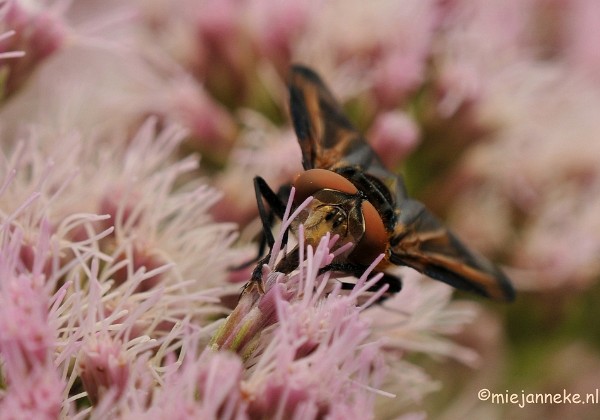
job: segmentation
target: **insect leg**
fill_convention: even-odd
[[[254,181],[255,193],[259,214],[263,227],[259,248],[258,255],[255,261],[261,256],[267,246],[271,248],[275,241],[271,230],[274,220],[275,215],[280,219],[283,219],[286,207],[286,203],[289,196],[290,187],[286,185],[282,186],[276,194],[262,177],[255,177]],[[263,199],[267,202],[270,208],[268,212],[265,208]],[[283,244],[287,243],[287,230],[283,239]]]
[[[334,271],[349,274],[356,277],[359,277],[363,275],[367,268],[367,267],[346,262],[341,263],[332,263],[320,269],[320,274],[329,271]],[[392,294],[397,293],[401,290],[402,286],[401,278],[384,272],[382,272],[383,276],[376,284],[367,290],[373,292],[380,289],[385,284],[389,285],[386,294]],[[346,283],[342,283],[342,290],[349,290],[354,288],[354,284]],[[379,273],[371,273],[375,275]]]
[[[271,229],[273,222],[273,214],[279,211],[282,204],[278,196],[270,187],[262,177],[254,177],[254,183],[255,195],[260,219],[261,219],[263,230],[263,234],[261,241],[259,255],[263,252],[266,245],[270,247],[274,244],[274,238]],[[266,200],[270,207],[270,211],[268,213],[264,203],[263,198]],[[282,212],[280,217],[284,216]]]
[[[271,229],[274,222],[274,217],[283,218],[285,210],[285,204],[289,198],[290,189],[290,185],[283,185],[276,194],[262,177],[255,177],[254,182],[255,195],[260,219],[262,224],[262,230],[260,235],[258,251],[255,257],[241,264],[230,268],[233,270],[237,270],[245,268],[259,261],[268,246],[271,247],[274,243],[274,238]],[[263,200],[266,200],[270,208],[267,212]],[[287,231],[284,237],[284,243],[287,243]]]
[[[260,293],[264,293],[262,282],[262,271],[263,265],[269,261],[271,256],[271,249],[264,257],[260,258],[267,246],[272,249],[275,241],[271,230],[274,220],[274,215],[282,219],[284,215],[286,207],[285,202],[281,197],[285,194],[289,195],[289,188],[283,187],[279,188],[279,194],[275,193],[263,178],[256,176],[254,180],[255,198],[256,196],[257,206],[262,225],[262,232],[258,251],[256,257],[236,268],[244,268],[255,262],[258,262],[252,273],[250,281],[247,282],[242,291],[243,294],[256,287]],[[264,201],[266,201],[270,208],[268,212],[265,207]],[[287,231],[284,237],[284,244],[287,239]]]

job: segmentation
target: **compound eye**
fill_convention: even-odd
[[[365,225],[365,233],[352,252],[349,257],[352,261],[365,265],[370,265],[376,257],[385,252],[387,248],[389,237],[379,213],[369,201],[363,201],[361,206]]]
[[[294,201],[297,205],[310,196],[323,189],[329,189],[353,195],[358,192],[357,188],[348,180],[338,173],[324,169],[311,169],[301,173],[295,178],[292,184],[296,189]]]

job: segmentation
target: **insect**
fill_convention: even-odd
[[[401,288],[401,279],[385,272],[386,268],[397,265],[410,267],[432,278],[446,283],[458,289],[470,291],[497,300],[511,301],[516,295],[507,276],[489,261],[470,250],[421,203],[408,197],[402,178],[386,169],[374,151],[344,114],[341,107],[319,76],[307,67],[296,65],[291,68],[289,81],[290,113],[302,154],[303,172],[297,175],[292,184],[297,191],[293,202],[296,206],[310,196],[314,197],[298,221],[304,224],[306,243],[315,245],[326,232],[339,235],[337,246],[352,243],[349,249],[324,269],[360,276],[377,256],[383,253],[384,257],[374,271],[385,273],[380,282],[389,284],[388,293],[398,292]],[[282,219],[289,188],[275,193],[261,177],[255,177],[254,182],[257,202],[264,229],[262,251],[267,243],[272,246],[274,237],[270,231],[274,214]],[[292,252],[275,268],[279,271],[290,272],[298,266],[298,252]],[[257,265],[250,282],[261,281],[260,270],[268,255]],[[263,199],[269,204],[270,211],[266,210]]]

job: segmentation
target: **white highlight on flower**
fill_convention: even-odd
[[[8,51],[4,52],[0,52],[0,60],[4,59],[15,58],[23,57],[26,53],[23,51]],[[11,37],[16,34],[16,31],[12,30],[11,30],[0,34],[0,42],[1,42]]]

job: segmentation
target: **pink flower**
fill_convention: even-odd
[[[52,296],[56,278],[46,278],[43,272],[47,256],[53,252],[50,245],[48,224],[44,222],[41,227],[39,240],[36,244],[32,264],[23,264],[21,251],[23,232],[19,227],[10,224],[9,219],[0,224],[0,331],[0,357],[3,363],[3,381],[6,385],[6,391],[0,398],[0,410],[4,418],[14,418],[33,417],[47,419],[56,418],[64,404],[62,394],[67,385],[54,364],[55,341],[57,333],[51,307],[61,303],[64,292],[60,291]]]
[[[217,160],[228,153],[237,134],[237,128],[232,117],[226,109],[212,98],[205,90],[191,79],[176,80],[169,84],[164,94],[164,99],[156,102],[154,110],[178,122],[187,128],[193,139],[189,142],[191,146],[213,156]]]
[[[378,116],[367,135],[371,145],[389,169],[393,170],[417,146],[419,139],[419,130],[415,122],[405,114],[397,111],[392,111]]]
[[[589,81],[554,85],[563,75],[554,64],[575,63],[578,57],[540,60],[528,29],[537,10],[531,3],[514,1],[500,8],[491,1],[474,6],[464,1],[304,1],[274,5],[263,0],[125,2],[117,7],[96,1],[31,6],[19,0],[0,7],[0,58],[9,72],[5,88],[10,96],[0,103],[0,416],[54,418],[373,418],[377,412],[394,416],[438,387],[426,370],[406,356],[417,353],[456,360],[473,367],[480,359],[452,337],[473,319],[476,306],[450,302],[452,293],[447,286],[421,278],[408,268],[393,272],[404,277],[404,291],[376,305],[377,293],[367,291],[378,280],[365,275],[344,293],[333,273],[318,274],[338,251],[333,237],[304,248],[302,234],[283,248],[280,234],[271,260],[263,268],[262,288],[254,282],[242,294],[241,282],[249,278],[249,271],[232,273],[256,249],[250,239],[258,231],[252,176],[262,175],[275,190],[302,170],[298,144],[285,115],[285,73],[291,60],[299,60],[319,70],[390,168],[418,145],[458,156],[457,139],[479,145],[447,169],[455,187],[450,215],[465,220],[462,225],[482,247],[514,254],[512,261],[525,270],[544,273],[545,285],[576,280],[583,288],[598,270],[593,258],[599,247],[586,228],[594,226],[595,200],[579,200],[596,191],[597,154],[591,152],[597,99]],[[302,253],[300,267],[287,275],[276,272],[277,260],[298,242]],[[472,226],[466,214],[482,216],[481,226]],[[517,230],[511,218],[517,209],[523,222]],[[445,149],[437,150],[436,133],[443,133]],[[553,233],[565,238],[567,245],[551,241]],[[566,249],[580,247],[576,259]],[[565,150],[560,138],[573,138]],[[565,206],[552,210],[557,197]]]
[[[16,50],[18,51],[6,51],[0,52],[0,59],[17,58],[22,57],[26,54],[25,53],[24,51],[20,51]],[[6,40],[11,37],[15,35],[16,32],[14,30],[10,30],[0,34],[0,42]]]
[[[387,108],[396,106],[423,82],[423,76],[439,17],[435,1],[406,1],[402,3],[386,0],[380,0],[368,5],[359,1],[336,1],[323,3],[315,2],[311,4],[310,17],[305,29],[292,50],[293,59],[319,69],[338,96],[344,99],[367,87],[372,89],[373,96],[379,105]],[[345,11],[340,19],[340,10]]]
[[[15,419],[32,418],[50,420],[58,418],[61,412],[61,408],[64,404],[63,395],[63,391],[66,386],[65,382],[54,369],[48,366],[41,365],[37,365],[33,370],[17,377],[13,377],[6,390],[0,399],[0,410],[3,419]],[[8,364],[13,361],[9,359],[4,363]]]
[[[83,385],[92,404],[96,404],[109,391],[113,392],[111,396],[116,399],[121,397],[127,385],[129,378],[130,362],[122,349],[122,343],[113,340],[108,336],[100,336],[95,339],[93,337],[84,344],[80,350],[81,354],[78,360],[78,366],[79,372]]]
[[[561,46],[568,62],[572,63],[577,69],[597,83],[598,81],[597,75],[600,68],[600,49],[597,44],[593,40],[598,37],[600,24],[600,8],[598,2],[591,0],[573,0],[565,2],[564,23],[561,27],[564,31],[561,35],[562,44]]]
[[[227,171],[215,177],[215,184],[223,192],[224,196],[213,208],[213,214],[217,220],[226,221],[234,221],[243,226],[257,216],[255,195],[250,174],[259,175],[276,189],[281,185],[291,182],[294,176],[302,170],[300,149],[295,136],[290,128],[282,129],[275,126],[257,113],[248,111],[241,115],[245,128],[240,134],[238,141],[229,158],[229,166]]]
[[[168,356],[164,366],[165,372],[161,380],[161,386],[155,386],[148,392],[134,392],[134,384],[127,388],[128,398],[122,399],[116,404],[106,404],[107,400],[99,404],[94,413],[98,416],[117,416],[122,419],[167,418],[172,417],[185,419],[190,418],[213,418],[238,420],[250,418],[246,415],[247,405],[241,385],[243,381],[243,368],[240,359],[232,353],[206,350],[197,355],[198,336],[188,330],[185,335],[184,348],[189,349],[177,362],[172,353]],[[139,369],[143,366],[137,362],[133,367],[134,371]]]
[[[191,160],[169,164],[169,154],[182,138],[178,130],[166,129],[157,139],[151,121],[131,143],[108,147],[124,148],[119,163],[113,159],[114,152],[95,160],[82,146],[81,137],[74,136],[63,138],[61,158],[64,164],[80,161],[88,164],[77,173],[62,166],[54,167],[43,156],[41,140],[35,137],[3,158],[1,168],[6,177],[1,189],[0,201],[3,205],[0,268],[2,273],[0,321],[5,332],[0,341],[0,355],[12,368],[5,372],[4,381],[17,384],[35,368],[49,378],[39,386],[55,378],[63,385],[53,387],[54,411],[72,412],[71,401],[85,398],[86,394],[73,395],[73,384],[81,379],[90,402],[101,405],[109,401],[128,401],[138,392],[148,395],[151,391],[150,379],[159,365],[136,366],[137,361],[167,353],[183,346],[183,320],[211,318],[224,311],[217,297],[238,291],[236,285],[229,291],[221,286],[227,277],[226,269],[237,254],[228,248],[233,238],[233,225],[214,224],[206,212],[217,197],[205,186],[191,185],[174,192],[172,186],[180,174],[196,166]],[[140,258],[135,244],[142,244],[161,258],[152,260]],[[133,194],[139,182],[148,184],[140,190],[154,192],[154,200]],[[87,209],[101,209],[109,215],[99,216],[83,213]],[[18,391],[8,393],[6,404],[16,404]],[[192,257],[187,263],[174,263],[188,251]],[[111,185],[118,185],[122,194],[109,194]],[[202,263],[205,257],[211,264]],[[129,391],[135,385],[138,391]]]
[[[236,350],[251,367],[244,391],[250,400],[248,412],[251,416],[279,418],[290,416],[307,416],[311,418],[327,415],[335,417],[344,413],[352,413],[359,418],[371,412],[375,394],[368,389],[377,387],[383,377],[383,366],[378,343],[368,342],[370,324],[359,317],[361,307],[356,306],[357,298],[378,279],[365,282],[366,277],[360,280],[355,291],[346,296],[339,295],[339,285],[325,298],[325,292],[330,275],[318,275],[318,270],[334,259],[329,250],[335,241],[325,237],[314,251],[308,246],[304,268],[288,277],[266,269],[264,279],[264,296],[252,284],[243,292],[240,303],[213,339],[212,348]],[[294,216],[284,221],[283,231]],[[377,299],[385,290],[370,298]],[[279,250],[277,243],[274,252]]]
[[[261,53],[271,61],[282,74],[286,72],[292,57],[294,46],[299,39],[303,36],[311,18],[316,11],[315,2],[311,0],[303,0],[292,2],[284,2],[276,3],[262,0],[248,1],[247,12],[248,26],[256,38],[257,47]]]
[[[37,9],[33,6],[18,0],[4,2],[0,19],[1,31],[6,31],[11,37],[3,36],[0,40],[0,52],[5,58],[9,57],[18,58],[11,61],[9,65],[9,76],[4,89],[10,94],[14,92],[24,83],[27,78],[42,62],[59,49],[63,45],[66,29],[61,17],[49,10]]]
[[[328,273],[319,275],[319,269],[330,263],[338,251],[331,253],[335,240],[325,236],[314,250],[309,245],[298,269],[287,276],[273,271],[280,252],[281,235],[295,215],[285,218],[274,247],[272,260],[263,269],[262,288],[256,284],[247,285],[236,308],[213,337],[211,347],[216,350],[230,349],[239,354],[249,368],[244,388],[249,400],[248,413],[253,417],[283,417],[306,416],[312,418],[321,416],[363,418],[371,416],[376,394],[391,395],[378,389],[386,382],[386,363],[400,364],[403,354],[409,350],[454,357],[464,362],[473,363],[476,355],[469,351],[431,334],[432,330],[444,334],[458,331],[463,323],[471,319],[472,311],[447,307],[451,288],[437,283],[423,288],[417,283],[410,283],[406,294],[392,299],[385,306],[363,310],[385,293],[385,287],[373,295],[365,292],[378,281],[379,276],[367,280],[368,273],[363,276],[349,294],[340,294],[340,286]],[[406,362],[394,382],[404,385],[420,383],[420,388],[413,388],[408,400],[417,400],[432,389],[428,377]],[[402,311],[406,316],[394,317],[392,311]],[[299,249],[304,249],[300,227]],[[400,394],[404,388],[396,386]]]

